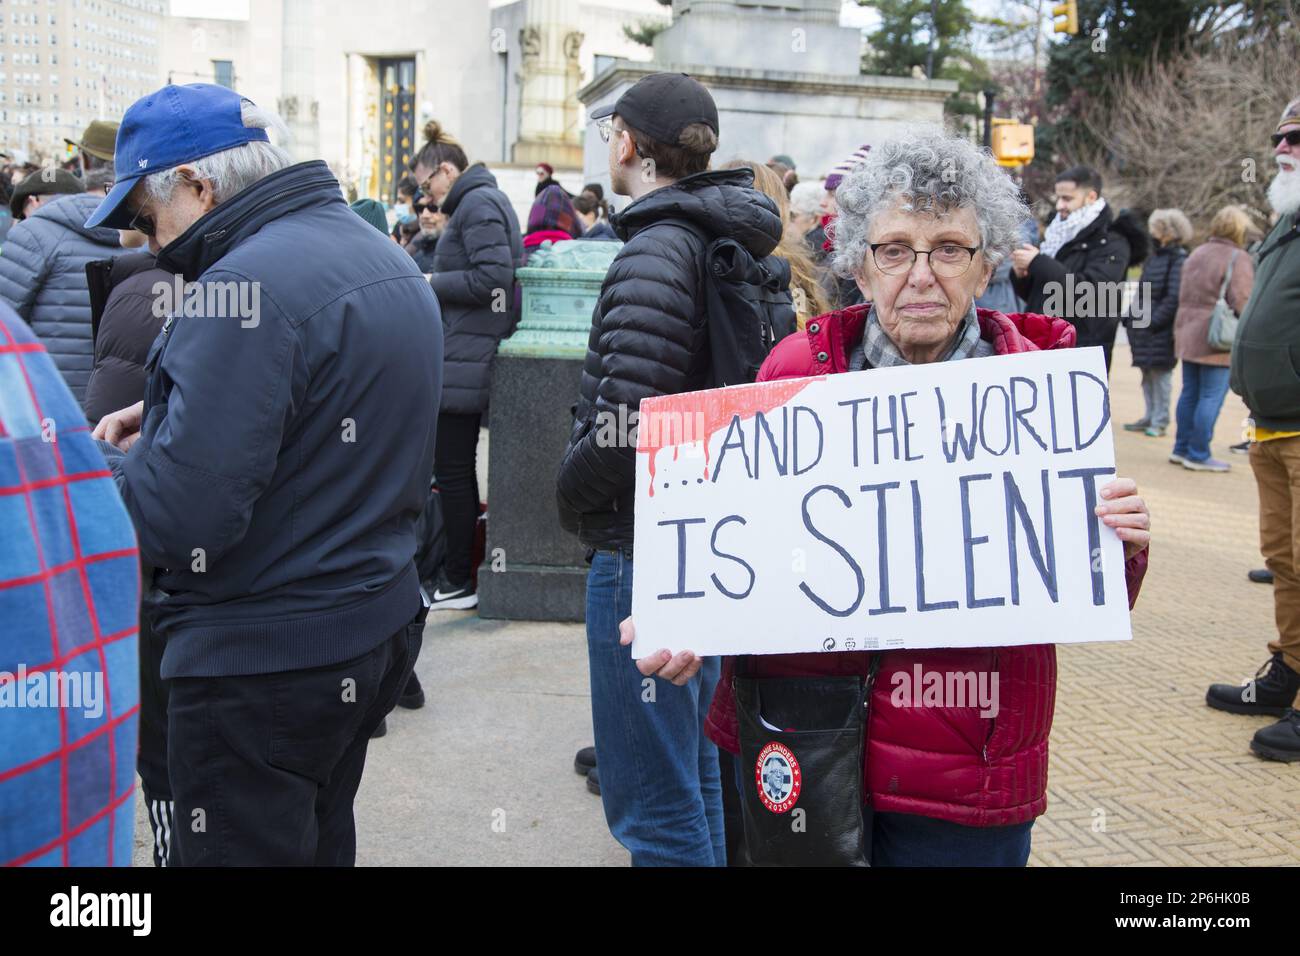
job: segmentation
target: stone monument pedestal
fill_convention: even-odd
[[[781,152],[795,159],[801,181],[817,181],[864,143],[878,142],[916,123],[942,123],[944,99],[958,89],[956,81],[863,75],[855,76],[671,63],[616,60],[577,93],[587,111],[614,102],[643,76],[664,70],[689,73],[709,90],[718,108],[720,132],[714,167],[735,157],[763,162]],[[589,123],[584,146],[585,180],[600,182],[609,195],[608,147],[601,139],[594,123]]]
[[[712,94],[719,113],[719,147],[713,157],[715,166],[738,157],[762,163],[778,153],[794,158],[801,181],[815,181],[865,143],[879,142],[913,123],[942,123],[944,100],[959,89],[956,81],[861,75],[862,38],[860,29],[839,26],[840,0],[672,0],[673,23],[655,37],[653,62],[598,60],[598,74],[576,94],[588,113],[597,106],[611,104],[641,77],[654,72],[686,72],[701,82]],[[608,190],[608,147],[601,141],[594,124],[588,122],[584,147],[586,181],[598,181]]]
[[[567,412],[578,394],[583,357],[535,357],[505,353],[497,356],[491,389],[488,482],[488,536],[485,560],[478,573],[479,615],[490,619],[568,621],[584,621],[587,567],[582,546],[559,526],[555,494],[555,476],[570,434],[571,420]]]
[[[576,240],[536,251],[528,266],[516,271],[523,290],[523,315],[514,336],[502,344],[495,361],[490,394],[490,430],[488,476],[488,532],[485,559],[478,572],[479,615],[486,619],[584,621],[587,568],[584,546],[560,527],[554,481],[572,429],[571,407],[577,399],[592,315],[606,271],[622,243]]]

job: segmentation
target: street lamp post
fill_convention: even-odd
[[[991,138],[992,120],[994,112],[994,100],[1000,88],[995,85],[991,84],[984,89],[984,112],[983,145],[984,149],[991,149]]]

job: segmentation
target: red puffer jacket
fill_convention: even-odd
[[[1053,716],[1057,670],[1054,644],[1015,647],[907,650],[883,652],[870,696],[863,788],[875,810],[917,814],[973,826],[1002,826],[1025,822],[1045,812],[1049,735]],[[810,319],[806,331],[786,337],[769,356],[759,373],[759,381],[846,372],[848,354],[863,336],[868,306],[860,305]],[[998,673],[998,711],[995,717],[981,718],[978,708],[891,707],[891,693],[904,683],[893,680],[895,674],[913,675],[918,666],[925,672]],[[982,336],[1002,354],[1073,346],[1075,331],[1066,320],[1035,314],[1009,315],[978,309]],[[868,675],[872,653],[842,652],[752,656],[754,677]],[[733,658],[724,658],[721,678],[704,729],[720,747],[738,753],[738,731],[731,684]],[[1146,550],[1125,563],[1129,602],[1132,607],[1147,567]]]

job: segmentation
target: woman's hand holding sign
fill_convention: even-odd
[[[645,677],[653,676],[668,680],[678,686],[684,685],[699,672],[703,660],[690,651],[682,651],[674,655],[666,649],[662,649],[636,661],[637,668]],[[632,644],[635,634],[633,619],[629,617],[620,623],[620,644],[626,646]]]
[[[1145,501],[1138,495],[1135,480],[1124,478],[1117,478],[1102,486],[1099,492],[1103,502],[1095,507],[1096,514],[1102,518],[1104,524],[1113,529],[1124,544],[1125,559],[1129,559],[1148,548],[1150,540],[1150,516]]]

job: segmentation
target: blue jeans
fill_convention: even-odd
[[[914,814],[874,813],[871,866],[941,867],[1025,867],[1029,858],[1033,821],[1016,825],[992,827],[974,827]]]
[[[720,673],[720,658],[706,658],[700,672],[684,686],[639,674],[628,647],[619,644],[619,622],[631,614],[633,560],[619,551],[598,551],[593,557],[588,579],[586,613],[592,709],[602,803],[611,833],[631,854],[633,866],[726,866],[725,835],[717,750],[702,729]]]
[[[1176,432],[1173,453],[1195,462],[1202,462],[1210,458],[1210,444],[1221,407],[1229,387],[1230,367],[1201,364],[1184,360],[1182,364],[1182,387],[1176,410]]]
[[[872,823],[871,867],[1026,867],[1030,851],[1032,820],[1023,824],[995,827],[973,827],[919,815],[890,812],[877,812],[868,816]],[[754,778],[738,757],[735,761],[735,785],[741,794]]]

